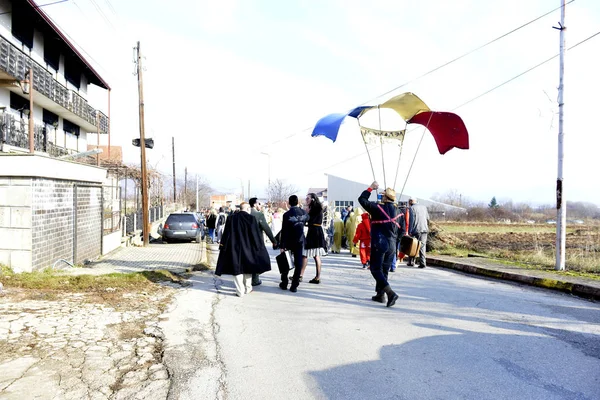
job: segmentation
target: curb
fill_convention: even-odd
[[[600,300],[600,288],[589,285],[575,283],[559,280],[530,276],[490,269],[476,266],[437,259],[429,258],[431,265],[460,271],[470,274],[483,276],[491,278],[516,282],[542,288],[554,290],[563,292],[588,299]]]

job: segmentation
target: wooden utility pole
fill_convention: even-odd
[[[564,155],[563,148],[564,136],[563,125],[564,101],[563,97],[564,87],[564,65],[565,43],[565,0],[561,0],[561,20],[558,27],[554,27],[560,31],[560,51],[559,74],[558,99],[559,114],[558,143],[558,169],[556,191],[557,201],[556,208],[557,206],[556,255],[556,259],[555,270],[564,270],[566,257],[565,255],[566,249],[566,202],[563,190],[563,167]]]
[[[144,114],[143,88],[142,69],[142,58],[140,48],[140,43],[138,40],[136,49],[137,57],[137,72],[138,80],[139,102],[139,116],[140,138],[141,160],[141,177],[142,201],[143,231],[143,246],[146,247],[149,243],[149,215],[148,192],[147,167],[146,164]]]
[[[184,170],[184,202],[187,207],[188,198],[187,195],[187,167],[185,167]]]
[[[175,204],[177,200],[176,199],[177,195],[176,194],[176,177],[175,158],[175,152],[174,137],[172,137],[172,149],[173,169],[173,201]]]

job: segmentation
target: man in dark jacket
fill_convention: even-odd
[[[261,211],[262,205],[257,201],[256,196],[247,201],[250,203],[251,211],[250,213],[256,218],[256,222],[258,222],[258,226],[261,231],[265,233],[273,245],[274,248],[277,247],[277,241],[273,235],[273,234],[265,216]],[[259,286],[262,282],[258,276],[258,274],[252,274],[252,286]]]
[[[383,194],[381,203],[371,202],[369,198],[373,190],[377,190],[379,186],[377,182],[373,182],[371,186],[361,194],[358,200],[360,204],[371,216],[371,247],[370,270],[372,275],[376,281],[376,296],[372,296],[372,300],[382,303],[384,302],[384,294],[387,294],[387,307],[393,306],[398,298],[398,296],[391,288],[387,280],[388,275],[397,247],[398,223],[395,202],[396,194],[393,189],[387,188]]]
[[[240,212],[233,214],[227,219],[220,246],[220,250],[215,273],[218,277],[224,274],[233,275],[237,296],[241,297],[252,291],[251,280],[253,273],[259,274],[271,270],[269,255],[264,243],[263,237],[255,217],[250,214],[250,207],[248,203],[242,203]]]
[[[290,289],[291,292],[296,292],[299,285],[303,261],[303,253],[305,237],[304,236],[304,224],[306,212],[298,206],[298,197],[292,194],[289,199],[290,210],[284,213],[283,217],[281,234],[280,249],[282,253],[289,250],[292,254],[295,268]],[[288,276],[287,271],[284,275],[282,272],[280,287],[283,290],[287,290]]]

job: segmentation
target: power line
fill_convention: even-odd
[[[524,24],[505,33],[498,37],[489,41],[484,44],[477,47],[427,72],[400,85],[380,95],[358,105],[361,106],[371,102],[379,98],[387,95],[405,86],[431,74],[453,63],[502,39],[537,21],[546,16],[563,7],[559,6]],[[314,127],[309,127],[278,140],[262,147],[263,148],[269,147],[303,133],[312,129]],[[576,0],[570,0],[567,4],[574,2]]]
[[[60,0],[58,1],[35,6],[32,7],[35,9],[48,6],[66,2],[70,0]],[[3,15],[12,13],[12,10],[10,11],[0,13],[0,15]]]
[[[95,0],[90,0],[90,1],[93,5],[101,17],[107,24],[109,26],[114,30],[115,30],[115,27],[106,15],[102,10]]]
[[[505,81],[498,85],[469,100],[452,109],[454,111],[466,105],[471,103],[492,92],[528,73],[551,61],[559,56],[559,54],[557,54],[520,73]],[[309,176],[327,169],[329,169],[352,160],[361,156],[369,152],[362,152],[351,157],[324,168],[320,169],[307,175]],[[599,35],[600,35],[600,31],[592,35],[568,48],[567,52],[586,42]],[[415,130],[419,128],[414,128],[407,132],[407,133]]]

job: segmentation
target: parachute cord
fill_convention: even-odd
[[[431,113],[428,121],[424,129],[416,151],[411,164],[401,191],[400,196],[396,198],[400,201],[402,197],[407,182],[411,172],[417,156],[422,142],[424,138],[426,132],[428,128],[430,122],[433,116],[433,113]]]
[[[381,135],[380,138],[380,144],[382,163],[383,174],[384,184],[384,188],[387,188],[386,178],[385,167],[384,159],[383,144],[383,139]],[[381,133],[382,129],[381,120],[380,105],[377,106],[378,111],[379,123],[379,130]]]
[[[358,123],[361,134],[369,160],[373,176],[374,181],[376,181],[375,173],[371,157],[367,144],[366,140],[361,128],[360,123],[358,117],[357,119]]]
[[[394,186],[393,187],[395,191],[396,187],[397,181],[398,176],[401,158],[405,136],[406,129],[407,127],[407,122],[404,131],[403,135],[402,133],[402,138],[400,142],[399,149],[399,153],[397,166],[395,178],[394,182]]]

